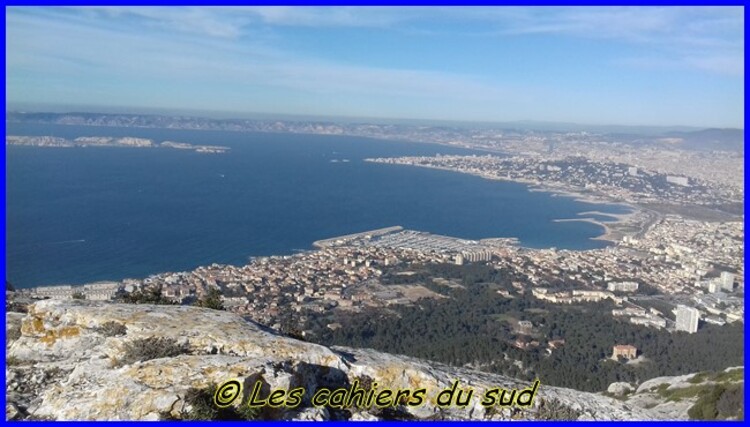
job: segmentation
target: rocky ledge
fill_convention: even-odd
[[[46,300],[30,305],[27,313],[7,313],[6,318],[6,390],[8,419],[118,420],[195,419],[197,406],[196,390],[208,390],[211,396],[217,385],[234,378],[244,383],[243,392],[246,400],[257,382],[262,382],[261,395],[266,398],[271,390],[304,388],[302,403],[295,408],[252,412],[252,417],[268,419],[478,419],[532,419],[647,420],[664,418],[663,414],[605,396],[545,385],[542,380],[531,406],[524,408],[494,406],[488,409],[480,404],[484,391],[493,388],[520,390],[529,387],[529,383],[506,377],[371,350],[336,347],[330,348],[282,336],[274,331],[230,313],[192,307],[115,304],[72,300]],[[313,405],[309,399],[319,389],[347,388],[356,381],[362,386],[412,390],[424,388],[431,397],[455,381],[476,391],[465,407],[438,407],[430,397],[420,406],[397,405],[391,408],[334,408]],[[242,398],[233,403],[238,409]]]

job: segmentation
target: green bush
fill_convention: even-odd
[[[142,339],[137,339],[126,343],[124,355],[118,362],[118,366],[122,366],[134,363],[140,361],[145,361],[154,359],[174,357],[179,355],[188,353],[188,347],[184,344],[178,344],[175,339],[162,337],[149,337]]]
[[[701,395],[695,404],[689,409],[688,414],[691,420],[711,420],[733,418],[743,419],[744,415],[744,407],[743,409],[744,396],[743,383],[727,385],[721,384],[713,386],[709,391]]]
[[[225,310],[221,296],[222,295],[220,290],[212,287],[195,303],[196,306],[206,308],[217,310]]]
[[[735,382],[744,380],[744,368],[740,368],[738,369],[734,369],[729,371],[725,371],[717,373],[712,379],[713,381],[718,382]]]
[[[706,372],[702,372],[697,374],[687,381],[694,384],[698,384],[704,382],[708,379],[708,373]]]
[[[121,294],[114,299],[118,302],[134,304],[145,304],[168,305],[174,305],[175,302],[163,296],[161,287],[151,287],[147,289],[142,289],[128,293],[126,292]]]
[[[539,420],[577,420],[582,415],[581,411],[575,409],[565,405],[556,399],[546,399],[541,401],[536,418]]]
[[[215,405],[213,398],[217,386],[214,383],[206,388],[200,389],[196,388],[192,388],[187,391],[184,398],[186,405],[189,409],[185,410],[181,415],[181,419],[186,420],[218,420],[233,421],[254,420],[258,419],[260,412],[258,408],[252,408],[248,405],[243,404],[238,407],[231,406],[226,408],[220,408]]]

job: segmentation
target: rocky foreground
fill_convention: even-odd
[[[114,420],[195,419],[197,402],[194,398],[196,390],[208,390],[212,396],[216,385],[233,378],[244,382],[245,400],[257,381],[262,381],[264,397],[273,389],[305,388],[303,403],[296,408],[252,413],[258,418],[326,420],[331,419],[365,420],[370,419],[526,419],[649,420],[666,418],[664,411],[653,411],[605,396],[545,385],[542,379],[532,406],[527,408],[493,406],[489,410],[479,403],[484,391],[491,388],[522,389],[529,387],[529,383],[509,378],[371,350],[336,347],[330,348],[289,338],[230,313],[193,307],[116,304],[73,300],[44,300],[29,306],[26,314],[9,312],[6,316],[6,392],[7,398],[6,419]],[[420,406],[401,405],[387,409],[330,408],[311,405],[310,398],[320,388],[348,388],[355,380],[362,384],[398,389],[425,388],[430,398],[459,379],[461,387],[472,387],[475,392],[468,406],[440,408],[429,398]]]

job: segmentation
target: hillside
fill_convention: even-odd
[[[282,336],[274,331],[226,312],[193,307],[116,304],[70,300],[44,300],[29,306],[26,314],[10,312],[6,318],[7,343],[6,418],[13,419],[95,420],[137,420],[219,418],[226,417],[272,419],[544,419],[646,420],[666,418],[663,413],[643,408],[606,396],[544,385],[543,378],[530,407],[483,407],[479,400],[489,388],[522,389],[529,387],[529,383],[506,377],[363,349],[321,346]],[[421,406],[410,406],[402,399],[391,407],[358,409],[350,407],[338,408],[312,405],[309,398],[322,388],[334,389],[350,387],[356,380],[363,388],[424,389],[430,398],[452,384],[457,379],[461,387],[473,387],[475,393],[467,406],[440,408],[429,398]],[[248,397],[257,381],[261,383],[261,396],[266,398],[273,389],[289,390],[300,387],[304,390],[301,405],[294,409],[270,408],[244,412],[236,399],[230,412],[216,410],[206,403],[206,396],[212,397],[215,385],[236,378],[244,383],[243,394]]]

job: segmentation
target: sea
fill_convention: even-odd
[[[554,222],[561,218],[576,218],[580,212],[626,213],[627,206],[587,203],[545,192],[531,191],[525,184],[487,180],[479,177],[447,171],[364,162],[368,157],[423,156],[486,153],[439,145],[345,136],[24,124],[7,123],[7,135],[49,135],[73,139],[80,136],[131,136],[206,145],[222,145],[232,147],[226,154],[208,154],[185,150],[100,147],[74,148],[51,148],[6,146],[6,279],[18,288],[146,277],[161,272],[188,270],[213,263],[242,265],[255,256],[285,255],[311,249],[315,240],[396,225],[410,229],[469,239],[516,237],[524,247],[584,250],[604,247],[609,243],[591,239],[604,233],[601,226],[585,222]]]

